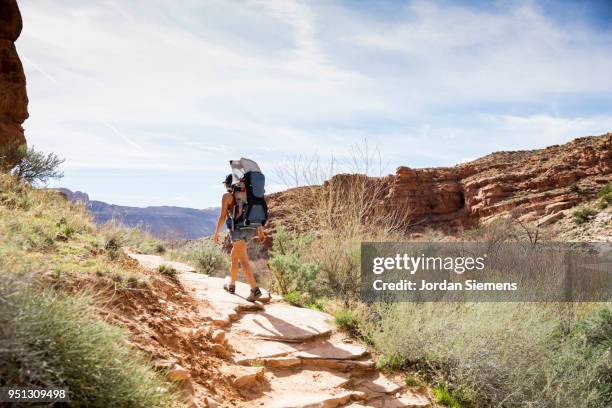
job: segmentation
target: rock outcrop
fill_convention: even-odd
[[[316,190],[335,189],[341,185],[343,190],[352,183],[365,193],[372,195],[365,201],[378,201],[366,209],[366,217],[377,213],[380,220],[386,215],[409,229],[428,228],[453,229],[465,227],[497,218],[509,216],[525,222],[533,221],[543,226],[554,223],[563,217],[555,214],[593,198],[604,185],[612,180],[612,132],[604,135],[578,138],[566,144],[551,146],[544,149],[493,153],[476,160],[451,167],[414,169],[402,166],[397,169],[396,174],[381,178],[371,178],[371,186],[363,187],[363,175],[344,175],[336,176],[323,186],[298,188],[270,195],[269,202],[271,221],[299,230],[303,221],[318,217],[312,211],[321,203],[311,202],[303,204]],[[350,193],[342,193],[338,196],[350,197]],[[335,218],[342,219],[341,209]],[[326,191],[325,196],[336,196]],[[305,229],[311,229],[312,225],[307,225]]]
[[[400,205],[405,209],[408,223],[423,223],[431,225],[467,225],[503,216],[512,216],[527,222],[547,217],[547,222],[555,218],[551,215],[592,198],[612,177],[612,132],[598,137],[585,137],[576,139],[564,145],[557,145],[538,150],[506,152],[496,152],[474,161],[447,168],[411,169],[403,166],[397,169],[393,186],[383,205],[386,209],[392,209]]]
[[[22,31],[22,18],[16,0],[0,0],[0,155],[5,156],[13,149],[26,143],[23,129],[21,125],[28,117],[27,107],[28,103],[25,74],[14,44]]]

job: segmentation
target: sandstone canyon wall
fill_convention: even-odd
[[[394,175],[370,179],[379,185],[373,188],[378,202],[372,209],[380,214],[390,214],[411,230],[426,228],[454,229],[467,227],[496,218],[510,216],[524,222],[535,222],[544,225],[555,222],[563,215],[559,212],[593,198],[606,183],[612,182],[612,132],[604,135],[578,138],[566,144],[551,146],[544,149],[493,153],[479,159],[451,167],[413,169],[408,167],[399,167]],[[269,204],[272,223],[281,223],[293,229],[303,229],[296,220],[308,219],[309,206],[298,205],[303,195],[298,188],[271,195]],[[352,178],[359,180],[362,175],[339,175],[321,187],[306,187],[301,189],[326,188],[350,185]]]
[[[585,137],[576,139],[566,144],[535,150],[493,153],[474,161],[447,168],[411,169],[407,167],[398,167],[393,185],[383,205],[388,209],[401,204],[406,210],[408,222],[455,226],[471,224],[502,216],[512,216],[522,221],[545,221],[553,219],[546,217],[590,199],[607,183],[612,181],[612,132],[598,137]]]
[[[0,0],[0,153],[26,143],[23,129],[21,125],[28,117],[27,107],[28,103],[26,91],[26,80],[22,65],[16,50],[15,43],[22,30],[22,18],[16,0]]]

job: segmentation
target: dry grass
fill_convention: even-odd
[[[317,157],[297,157],[288,161],[277,169],[278,178],[290,189],[283,194],[280,217],[287,213],[286,225],[299,231],[336,231],[348,235],[378,234],[382,231],[389,233],[406,230],[405,211],[398,207],[391,209],[384,207],[383,202],[388,193],[392,183],[392,178],[384,174],[385,167],[377,149],[371,149],[365,141],[362,145],[351,147],[347,156],[338,158],[332,157],[326,164]]]
[[[0,289],[0,385],[68,387],[73,406],[105,407],[109,406],[158,407],[175,406],[177,400],[170,386],[153,371],[145,356],[128,345],[123,331],[102,321],[94,299],[82,294],[76,295],[50,289],[45,282],[61,283],[62,279],[75,279],[102,274],[117,283],[117,290],[148,278],[136,264],[123,253],[122,244],[132,242],[125,238],[134,232],[122,231],[116,226],[97,229],[83,207],[69,202],[61,195],[52,191],[35,189],[9,176],[0,175]]]

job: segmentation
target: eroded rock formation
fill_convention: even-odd
[[[21,125],[28,116],[27,106],[28,102],[26,91],[26,81],[22,65],[16,50],[14,43],[20,35],[22,28],[22,21],[16,0],[0,0],[0,152],[6,151],[15,147],[26,143],[23,129]]]
[[[585,137],[576,139],[564,145],[557,145],[538,150],[493,153],[477,160],[448,168],[411,169],[403,166],[397,169],[394,184],[383,205],[388,209],[401,204],[406,209],[408,221],[412,223],[424,222],[428,224],[465,225],[502,216],[510,215],[524,221],[534,221],[543,217],[574,206],[594,196],[604,184],[612,180],[612,133],[596,137]]]
[[[601,136],[578,138],[566,144],[535,150],[493,153],[474,161],[447,168],[432,168],[414,169],[407,167],[399,167],[394,175],[378,179],[372,178],[373,186],[363,191],[374,191],[378,204],[372,207],[374,212],[390,215],[407,227],[455,228],[468,226],[500,217],[511,216],[524,222],[535,221],[544,225],[556,222],[560,217],[554,214],[593,198],[604,185],[612,180],[612,132]],[[317,202],[304,206],[297,203],[305,197],[298,188],[270,196],[271,220],[302,230],[297,220],[308,220],[315,214],[309,214]],[[351,179],[359,181],[364,176],[356,175],[340,175],[322,187],[308,187],[307,189],[328,188],[337,184],[344,186],[351,185]]]

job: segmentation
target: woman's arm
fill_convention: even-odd
[[[213,237],[213,241],[218,244],[219,238],[219,233],[227,217],[228,205],[227,206],[230,196],[227,192],[223,196],[221,206],[221,210],[216,229],[215,233]]]

